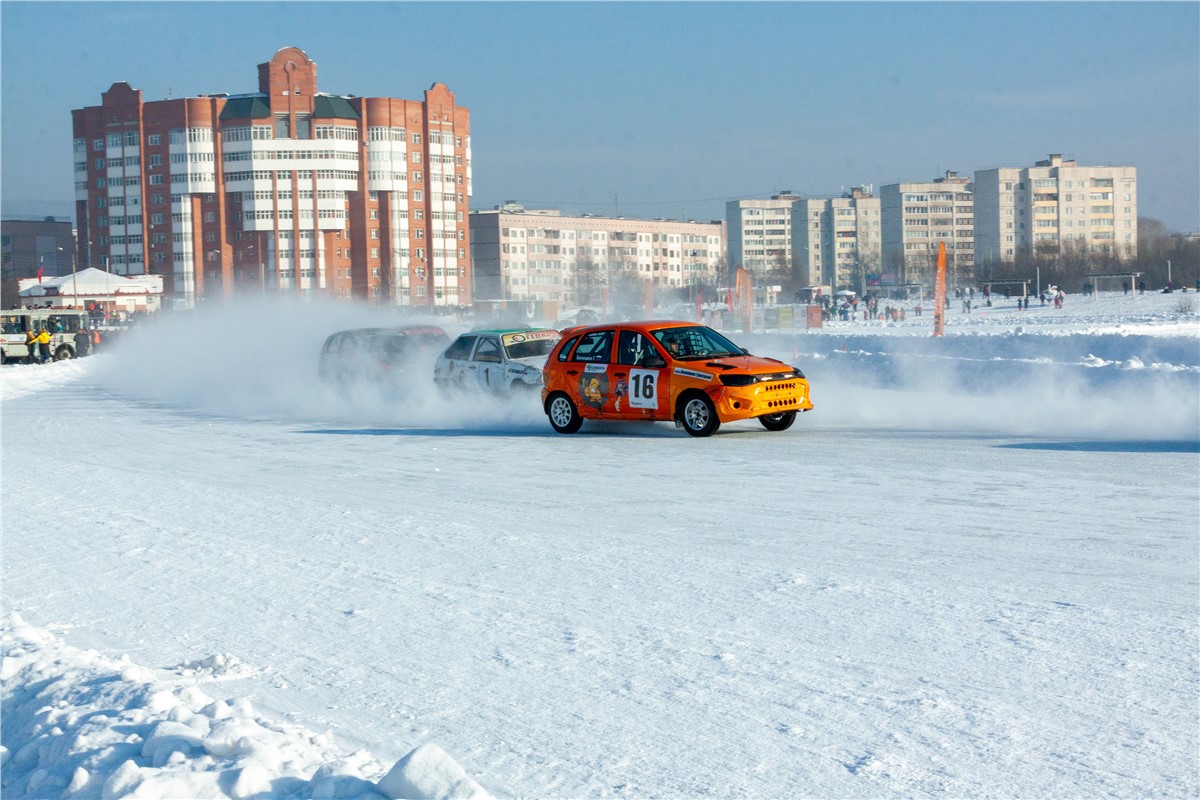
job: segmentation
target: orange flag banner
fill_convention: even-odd
[[[946,252],[944,243],[939,243],[937,262],[934,307],[934,336],[943,336],[945,324],[946,294]]]

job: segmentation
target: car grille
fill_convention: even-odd
[[[769,409],[786,408],[799,406],[800,400],[795,394],[798,388],[797,382],[793,380],[772,383],[763,387],[764,392],[769,393],[764,405]],[[778,393],[787,393],[787,396],[778,396]]]

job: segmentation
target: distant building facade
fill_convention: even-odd
[[[801,197],[790,192],[782,192],[764,200],[735,200],[726,203],[726,221],[728,241],[728,258],[731,269],[744,268],[760,283],[770,279],[782,279],[791,274],[793,267],[793,206]]]
[[[881,287],[909,285],[933,286],[939,244],[945,244],[947,256],[947,279],[950,286],[966,285],[974,282],[974,207],[972,187],[968,179],[948,170],[944,176],[929,182],[897,183],[881,187],[880,206],[882,237]]]
[[[258,67],[257,93],[148,101],[126,83],[114,83],[97,105],[73,111],[76,213],[83,265],[101,267],[120,275],[160,274],[176,307],[191,307],[199,300],[250,291],[357,298],[400,305],[456,305],[471,302],[468,220],[471,179],[470,115],[444,84],[434,83],[421,101],[332,95],[317,91],[316,64],[301,50],[289,46]]]
[[[68,218],[50,217],[14,217],[0,219],[0,240],[5,271],[17,279],[36,278],[41,267],[44,279],[70,274],[76,258],[76,241],[71,222]]]
[[[1066,253],[1099,254],[1126,260],[1137,257],[1137,174],[1134,166],[1079,166],[1075,160],[1054,154],[1030,167],[998,167],[974,173],[976,257],[990,263],[1012,262],[1020,255],[1055,259]]]
[[[707,223],[586,216],[565,216],[556,210],[535,210],[510,201],[492,210],[471,212],[469,223],[476,298],[491,300],[548,300],[570,305],[598,305],[621,283],[637,287],[648,282],[656,290],[711,286],[726,281],[724,225],[720,221]]]
[[[867,282],[879,274],[882,230],[879,199],[872,194],[870,186],[852,188],[841,197],[801,199],[793,202],[791,228],[793,238],[791,249],[800,282],[807,286],[828,286],[835,290],[850,289],[859,292],[867,291]]]

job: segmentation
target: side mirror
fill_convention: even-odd
[[[750,354],[748,349],[743,347],[744,348],[740,348],[742,353],[746,355]]]

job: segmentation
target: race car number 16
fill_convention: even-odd
[[[632,369],[630,373],[630,382],[629,405],[635,408],[644,408],[653,409],[657,408],[657,383],[659,372],[656,370]]]

